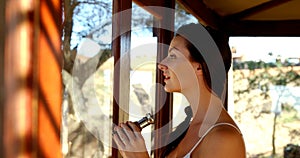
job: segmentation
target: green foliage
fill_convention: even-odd
[[[284,68],[282,64],[277,64],[275,68],[272,65],[261,62],[247,62],[245,63],[240,64],[243,65],[248,65],[249,70],[252,72],[250,77],[249,75],[248,80],[248,85],[247,90],[237,91],[239,92],[237,93],[243,93],[248,91],[248,90],[255,89],[259,88],[262,92],[263,95],[266,95],[270,88],[270,85],[280,85],[285,86],[289,85],[298,86],[300,85],[300,76],[297,72],[293,70],[293,67],[285,67]]]
[[[298,67],[288,66],[284,66],[281,64],[277,64],[275,67],[269,64],[262,62],[246,62],[239,65],[250,65],[250,69],[244,69],[242,70],[238,69],[234,70],[234,83],[239,86],[234,86],[234,92],[235,96],[233,101],[238,104],[243,104],[245,110],[238,112],[241,114],[246,111],[252,111],[253,117],[257,118],[263,113],[270,113],[271,107],[271,103],[272,103],[270,94],[272,86],[283,86],[278,88],[280,93],[277,101],[279,105],[279,98],[287,93],[291,93],[287,89],[292,86],[300,86],[300,77]],[[282,111],[289,110],[287,107],[283,107]],[[293,93],[287,95],[293,96]],[[247,102],[243,101],[247,99]],[[256,104],[259,103],[259,105]]]
[[[291,136],[287,136],[292,140],[299,140],[299,134],[291,134],[293,131],[292,123],[293,124],[299,120],[298,112],[291,103],[282,103],[280,99],[287,95],[293,96],[292,92],[287,91],[288,87],[292,87],[299,86],[300,82],[299,67],[287,65],[284,63],[279,62],[273,63],[255,62],[247,62],[236,64],[234,70],[234,80],[235,84],[240,86],[234,86],[235,99],[235,103],[240,104],[234,108],[239,109],[235,116],[238,119],[242,120],[242,116],[245,115],[251,116],[254,120],[265,117],[270,116],[271,110],[272,101],[275,101],[276,104],[281,106],[281,115],[275,114],[274,118],[272,140],[272,154],[267,156],[267,153],[260,153],[254,156],[256,157],[282,157],[282,154],[276,154],[276,133],[276,126],[281,126],[289,131]],[[270,95],[271,89],[275,85],[278,97],[276,100],[270,100],[272,99]],[[278,117],[278,120],[275,119]]]

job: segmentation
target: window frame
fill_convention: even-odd
[[[137,0],[132,1],[130,0],[113,0],[113,15],[118,15],[113,17],[113,22],[112,29],[113,35],[120,35],[114,38],[113,36],[112,50],[114,57],[114,69],[113,108],[113,124],[117,124],[121,122],[127,121],[129,116],[127,112],[129,107],[128,102],[125,101],[129,99],[129,95],[122,93],[122,91],[129,91],[129,70],[128,63],[122,64],[118,64],[119,59],[120,61],[120,56],[130,49],[131,39],[131,34],[130,30],[131,24],[131,12],[125,12],[125,14],[121,14],[119,13],[126,10],[132,8],[132,2],[135,2],[138,6],[142,7],[151,6],[155,5],[156,6],[166,7],[174,9],[175,7],[175,0],[171,0],[170,2],[164,2]],[[154,158],[158,157],[162,149],[157,147],[161,147],[165,142],[163,137],[161,133],[166,131],[157,130],[166,125],[172,120],[173,102],[172,103],[173,98],[171,93],[167,93],[167,99],[162,97],[164,92],[163,89],[159,89],[159,87],[156,87],[156,98],[155,102],[156,104],[155,111],[159,111],[155,115],[155,120],[154,145]],[[174,13],[160,12],[153,10],[149,10],[145,9],[155,17],[153,33],[158,37],[157,43],[164,44],[169,44],[173,36],[173,32],[161,28],[174,28]],[[157,52],[157,61],[160,61],[167,56],[168,50],[164,47],[158,45]],[[163,80],[163,76],[162,72],[156,69],[156,83],[160,84],[164,84]],[[112,157],[120,157],[116,148],[112,148]],[[171,130],[171,124],[169,124],[168,130]],[[122,108],[118,107],[122,104]],[[126,54],[130,55],[129,53]]]

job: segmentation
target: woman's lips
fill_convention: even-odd
[[[163,74],[164,78],[164,82],[168,81],[170,78],[170,77],[167,72],[164,72]]]
[[[164,82],[168,81],[170,78],[171,77],[165,76]]]

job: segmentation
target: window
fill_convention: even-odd
[[[155,130],[167,125],[167,130],[170,130],[178,125],[183,118],[183,106],[188,104],[180,94],[174,94],[175,98],[164,92],[162,84],[163,80],[159,70],[157,70],[157,62],[165,57],[173,34],[174,20],[170,19],[172,9],[167,10],[168,15],[159,15],[155,7],[145,7],[146,4],[125,3],[112,5],[112,1],[106,0],[91,3],[79,2],[77,6],[73,8],[72,12],[68,12],[64,9],[64,18],[73,18],[64,20],[73,23],[72,29],[68,31],[67,23],[64,28],[63,47],[65,53],[69,51],[71,63],[75,63],[70,68],[63,71],[65,90],[62,115],[63,115],[62,136],[62,149],[65,157],[71,157],[75,156],[84,157],[117,157],[117,151],[113,146],[111,135],[112,128],[114,123],[123,122],[129,120],[134,121],[144,117],[146,113],[150,113],[156,116],[158,124],[146,127],[142,132],[145,137],[146,142],[149,152],[157,147],[160,142],[164,141],[160,133],[155,133]],[[175,29],[184,24],[198,21],[193,17],[184,11],[180,5],[176,4],[175,15]],[[159,150],[154,153],[150,153],[153,157],[157,157]],[[168,120],[173,113],[173,121]],[[114,23],[113,20],[116,20],[123,24]],[[164,30],[163,27],[169,28],[171,30]],[[174,98],[174,109],[172,106],[173,98]],[[68,13],[74,13],[69,16]]]
[[[131,38],[130,61],[130,90],[129,99],[129,120],[136,121],[142,118],[148,113],[154,114],[155,110],[156,76],[156,71],[157,67],[156,63],[157,53],[157,37],[153,36],[153,25],[154,17],[150,13],[133,3],[132,10]],[[152,133],[154,126],[149,126],[142,130],[142,133],[146,141],[147,149],[151,150],[153,138]]]
[[[112,28],[112,1],[108,0],[103,0],[99,1],[78,1],[78,3],[69,4],[65,4],[64,10],[63,49],[65,55],[68,54],[65,58],[66,65],[70,66],[64,68],[63,73],[64,85],[65,89],[62,110],[62,129],[61,133],[62,151],[65,157],[109,157],[111,154],[111,145],[112,109],[112,102],[113,90],[112,86],[113,72],[113,63],[111,46]]]

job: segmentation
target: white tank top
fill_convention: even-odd
[[[208,133],[214,128],[221,125],[227,125],[232,127],[238,131],[240,133],[241,133],[239,129],[235,126],[229,123],[218,123],[214,125],[209,128],[199,140],[193,147],[189,152],[190,153],[188,153],[182,158],[190,158],[191,154],[194,150],[201,142]]]

